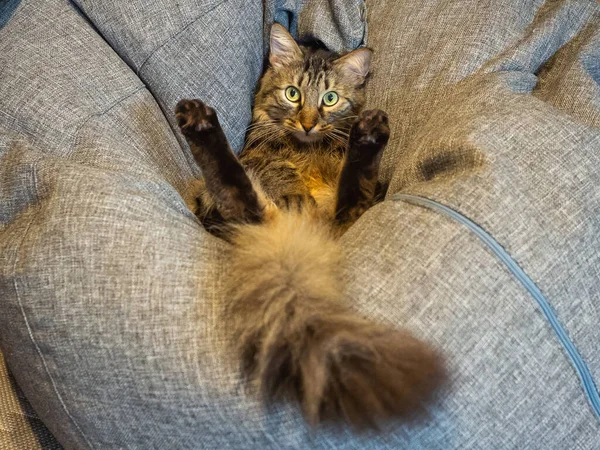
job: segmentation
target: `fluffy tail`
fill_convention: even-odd
[[[338,245],[323,226],[298,214],[285,213],[266,224],[241,226],[234,239],[229,316],[235,323],[236,341],[246,373],[257,380],[262,392],[268,400],[291,395],[299,400],[306,418],[313,424],[330,419],[343,419],[358,427],[375,426],[383,419],[415,412],[437,386],[443,373],[441,361],[433,350],[413,337],[391,327],[366,320],[344,306],[340,293]]]

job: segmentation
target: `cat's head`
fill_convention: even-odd
[[[371,51],[365,47],[343,55],[323,50],[299,46],[283,26],[274,23],[271,32],[270,43],[269,66],[262,79],[256,96],[254,110],[254,122],[263,122],[261,127],[266,133],[270,132],[279,136],[289,135],[299,142],[306,143],[317,142],[328,136],[334,139],[348,129],[364,103],[364,85],[370,69]]]

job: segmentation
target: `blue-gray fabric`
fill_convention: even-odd
[[[227,301],[222,290],[227,265],[225,244],[206,233],[186,207],[189,183],[200,174],[182,138],[174,130],[172,107],[182,97],[201,97],[216,107],[234,147],[239,150],[250,115],[252,92],[261,72],[267,34],[272,20],[283,22],[298,36],[315,36],[336,50],[358,47],[367,36],[362,1],[151,0],[122,2],[115,0],[21,0],[0,6],[0,346],[9,369],[37,414],[60,443],[67,449],[165,448],[240,449],[600,449],[600,425],[570,359],[535,299],[495,254],[464,225],[436,211],[393,197],[397,192],[432,199],[466,216],[492,236],[541,290],[598,387],[600,380],[600,119],[600,8],[594,1],[556,0],[379,1],[368,4],[368,45],[375,50],[374,72],[368,87],[368,104],[389,112],[393,133],[383,160],[382,180],[390,182],[389,198],[366,213],[344,236],[344,280],[348,301],[363,315],[408,329],[441,350],[447,359],[451,379],[419,422],[394,425],[386,434],[354,433],[347,429],[307,428],[295,406],[284,404],[265,411],[252,387],[240,378],[235,358],[226,352],[230,337],[218,320]],[[16,422],[15,383],[0,371],[0,398],[11,414],[0,414],[0,450],[23,448],[14,442],[33,442]],[[38,448],[57,448],[50,439]]]

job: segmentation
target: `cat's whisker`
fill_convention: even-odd
[[[254,129],[249,132],[249,136],[252,136],[257,134],[261,134],[264,132],[272,129],[272,127],[261,127]]]
[[[348,135],[336,133],[335,132],[331,134],[333,136],[341,142],[343,143],[347,143],[349,139],[349,137]]]
[[[261,128],[253,130],[247,134],[247,140],[251,140],[256,138],[257,136],[261,136],[267,133],[267,134],[272,132],[272,128],[268,127],[270,128]]]
[[[246,139],[250,139],[257,135],[257,134],[261,134],[265,131],[269,131],[276,127],[276,123],[271,123],[267,124],[260,124],[246,130]]]
[[[255,123],[246,128],[248,129],[246,130],[251,130],[261,128],[270,127],[275,126],[277,122],[273,121],[274,122],[268,121],[270,122],[261,122]]]
[[[347,135],[335,133],[330,133],[334,136],[344,142],[348,142],[349,138],[349,136]]]
[[[254,146],[256,144],[261,142],[263,138],[264,137],[255,137],[255,138],[248,141],[245,145],[246,149],[247,148]]]
[[[339,138],[346,139],[346,141],[349,137],[349,134],[347,133],[342,132],[338,130],[333,130],[329,133]]]
[[[271,132],[273,131],[273,127],[265,127],[263,128],[258,128],[252,131],[252,132],[248,135],[252,137],[255,136],[260,135]]]
[[[349,136],[348,135],[344,135],[336,133],[331,133],[331,134],[336,136],[337,137],[342,139],[343,140],[347,141],[349,138]]]
[[[273,131],[270,127],[269,129],[259,130],[253,133],[248,139],[246,143],[245,147],[249,147],[258,142],[262,140],[266,137],[273,134]]]
[[[279,129],[274,132],[271,130],[268,132],[258,144],[256,148],[257,150],[264,149],[270,142],[278,140],[287,135],[291,133],[291,131],[284,129]]]
[[[344,124],[344,126],[348,126],[344,123],[350,121],[354,121],[359,117],[357,116],[349,116],[339,119],[338,119],[334,122]]]
[[[325,135],[333,142],[342,145],[346,145],[346,140],[345,140],[333,133],[329,133]]]
[[[335,128],[331,131],[339,134],[347,135],[348,137],[349,133],[344,131],[343,130],[338,128],[337,128]]]
[[[261,121],[253,122],[246,128],[249,129],[253,129],[251,128],[256,127],[274,124],[278,122],[277,120],[263,120]]]

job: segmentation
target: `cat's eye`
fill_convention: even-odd
[[[330,92],[326,92],[323,96],[323,104],[326,106],[333,106],[338,102],[339,98],[338,94],[337,93],[333,91],[328,91]]]
[[[292,102],[296,103],[300,101],[300,93],[298,89],[292,86],[289,86],[285,91],[286,98],[291,102]]]

